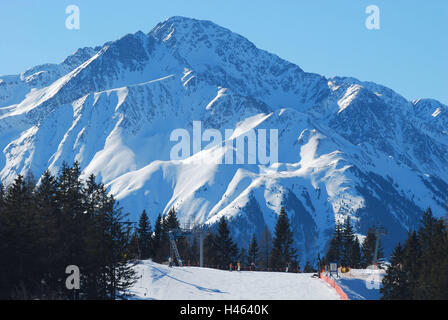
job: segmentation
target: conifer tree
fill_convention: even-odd
[[[361,249],[362,255],[361,262],[361,266],[362,268],[366,268],[372,264],[374,259],[374,254],[376,242],[376,237],[375,230],[371,227],[368,231],[366,236],[362,244]]]
[[[241,269],[247,265],[248,258],[247,249],[243,246],[242,246],[239,253],[238,262],[240,262]]]
[[[148,215],[144,209],[140,217],[137,229],[138,240],[138,244],[140,249],[141,255],[141,259],[145,260],[150,258],[153,254],[152,245],[152,231],[151,224],[149,220]]]
[[[37,285],[37,281],[32,278],[30,272],[35,272],[36,265],[33,260],[36,258],[36,249],[34,245],[33,237],[35,234],[33,216],[30,205],[29,196],[29,191],[22,175],[18,175],[11,186],[7,189],[4,198],[4,207],[0,222],[4,230],[1,234],[0,252],[2,260],[0,274],[0,287],[3,295],[9,296],[18,285],[11,279],[19,279],[28,284],[28,290],[33,290]]]
[[[392,266],[387,269],[387,273],[383,281],[383,299],[448,299],[448,277],[447,273],[448,263],[448,233],[446,227],[441,219],[436,219],[433,215],[430,208],[423,213],[420,228],[410,233],[406,241],[403,249],[396,247],[395,251],[400,251],[402,257],[399,262],[399,273],[397,270],[395,261],[392,261]]]
[[[260,252],[256,238],[255,234],[254,232],[252,239],[250,243],[248,255],[248,260],[249,264],[253,264],[257,265],[259,261]]]
[[[236,258],[237,260],[238,250],[237,246],[232,240],[226,219],[223,217],[219,220],[218,226],[217,233],[214,239],[214,244],[216,251],[216,263],[223,266],[227,266],[231,263],[235,263]]]
[[[356,268],[360,267],[361,261],[361,247],[358,239],[355,235],[353,242],[352,240],[352,246],[350,260],[350,267],[355,268]]]
[[[178,220],[176,212],[173,207],[172,209],[170,209],[163,221],[164,230],[167,232],[171,230],[178,229],[180,226],[179,220]]]
[[[341,263],[343,266],[350,267],[359,263],[359,261],[353,261],[358,259],[358,252],[359,248],[357,249],[356,247],[354,230],[351,224],[351,219],[349,215],[345,221],[343,227],[342,236],[343,234],[342,243],[342,258]]]
[[[404,249],[403,268],[407,275],[407,281],[411,296],[414,291],[417,284],[418,275],[421,268],[421,259],[420,259],[422,252],[418,237],[416,231],[413,231],[409,236],[405,243]]]
[[[123,213],[121,208],[116,205],[113,195],[108,197],[110,210],[106,214],[106,241],[109,251],[109,255],[108,264],[106,264],[106,269],[107,297],[108,297],[114,300],[118,297],[122,297],[131,286],[135,283],[136,279],[135,272],[132,267],[128,262],[129,247],[130,241],[131,227],[127,220],[128,214]]]
[[[273,268],[284,268],[289,265],[292,269],[297,266],[297,256],[295,248],[293,246],[293,234],[290,228],[289,220],[286,214],[284,207],[282,207],[276,223],[274,236],[273,245],[271,256],[271,264]]]
[[[418,241],[420,246],[419,267],[413,288],[413,294],[415,299],[448,299],[448,282],[446,273],[448,264],[448,257],[447,232],[443,221],[434,217],[430,208],[424,212],[421,222],[422,226],[418,232]]]
[[[177,229],[180,227],[180,223],[177,217],[176,211],[172,207],[168,212],[166,216],[163,220],[162,236],[161,251],[164,255],[159,258],[162,258],[165,262],[170,255],[170,246],[168,234],[169,232]],[[175,239],[178,249],[179,253],[185,253],[186,249],[185,243],[182,240],[184,239]]]
[[[342,259],[343,245],[343,234],[342,227],[340,223],[336,223],[333,236],[331,240],[330,241],[329,248],[326,255],[324,259],[326,264],[327,263],[335,263],[340,264]]]
[[[190,260],[191,264],[192,265],[196,265],[199,263],[200,257],[200,250],[199,245],[198,234],[196,233],[193,234],[192,243],[190,249],[190,254],[188,258]]]
[[[262,267],[268,270],[271,266],[270,262],[271,258],[272,244],[272,238],[271,233],[266,224],[265,226],[261,237],[260,246],[260,251]]]
[[[405,253],[403,248],[399,242],[393,251],[391,258],[391,264],[388,268],[385,276],[382,281],[383,285],[380,289],[380,293],[382,293],[382,300],[402,300],[411,298],[410,291],[408,285],[409,282],[407,273],[404,269],[404,261]]]
[[[97,184],[92,174],[86,182],[80,179],[81,170],[77,162],[70,168],[65,162],[57,178],[51,175],[48,171],[43,174],[37,188],[31,175],[25,179],[20,174],[1,196],[2,203],[0,210],[0,299],[14,298],[19,299],[51,299],[72,298],[74,294],[65,288],[65,270],[68,265],[77,265],[81,271],[81,296],[86,299],[113,299],[121,295],[134,281],[133,271],[129,263],[129,236],[130,224],[113,197],[109,196],[103,184]]]
[[[165,257],[162,246],[163,245],[163,241],[167,241],[164,238],[163,226],[162,217],[160,213],[157,217],[154,228],[153,242],[154,254],[154,260],[157,262],[163,262]]]
[[[215,266],[219,264],[217,256],[217,252],[218,252],[215,242],[216,237],[214,233],[210,232],[206,236],[203,241],[203,247],[204,261],[205,265],[211,266]],[[225,267],[222,264],[221,267]]]
[[[64,266],[61,260],[63,253],[60,246],[59,241],[61,237],[61,227],[58,220],[59,216],[57,197],[57,180],[49,171],[45,171],[40,180],[40,184],[37,186],[35,194],[36,202],[36,227],[40,230],[36,233],[41,235],[36,238],[39,248],[39,256],[40,258],[38,262],[44,271],[42,277],[42,283],[44,283],[48,294],[57,292],[60,297],[59,287],[59,279],[63,278],[63,271]]]

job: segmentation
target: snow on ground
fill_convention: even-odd
[[[312,274],[302,274],[272,272],[228,271],[195,267],[176,267],[170,268],[165,265],[158,264],[148,260],[136,265],[135,269],[139,278],[129,292],[134,295],[133,299],[180,300],[339,300],[339,297],[334,289],[320,279],[312,278]]]
[[[385,274],[385,270],[357,269],[351,269],[350,272],[340,274],[340,278],[336,280],[338,284],[344,291],[347,295],[350,300],[379,300],[381,296],[379,290],[382,285],[381,282]]]

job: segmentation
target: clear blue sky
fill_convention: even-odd
[[[335,75],[350,76],[387,85],[410,100],[421,97],[437,99],[448,105],[448,0],[416,0],[238,0],[217,1],[213,0],[129,0],[124,1],[82,0],[0,0],[0,75],[19,73],[34,65],[50,62],[59,62],[80,47],[101,45],[106,42],[140,30],[148,32],[159,22],[175,15],[210,20],[244,36],[261,48],[297,64],[306,71],[331,76]],[[66,7],[71,4],[79,5],[81,30],[65,29]],[[369,30],[365,27],[366,7],[373,4],[380,8],[380,30]]]

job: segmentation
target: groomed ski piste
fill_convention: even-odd
[[[137,280],[134,285],[128,292],[132,295],[129,299],[144,300],[337,300],[341,299],[334,288],[319,278],[313,278],[311,273],[262,272],[244,271],[232,271],[193,267],[170,267],[166,265],[156,263],[150,260],[142,261],[134,267],[137,273]],[[354,272],[349,279],[345,277],[337,281],[346,292],[350,299],[379,299],[379,294],[378,290],[366,288],[363,274],[360,278]]]

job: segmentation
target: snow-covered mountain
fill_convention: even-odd
[[[448,107],[437,101],[426,99],[410,102],[390,89],[374,83],[339,77],[329,78],[305,72],[301,68],[255,46],[245,38],[211,22],[173,16],[146,34],[138,32],[99,47],[79,49],[61,63],[40,65],[17,75],[0,77],[0,180],[7,185],[16,175],[31,172],[37,178],[48,168],[56,173],[64,162],[79,161],[87,174],[95,173],[135,218],[145,208],[154,222],[156,215],[175,207],[182,221],[212,224],[223,216],[228,217],[239,245],[247,245],[253,232],[261,233],[265,224],[273,229],[280,207],[284,205],[291,220],[301,261],[313,260],[330,237],[335,221],[351,216],[360,235],[365,234],[369,227],[381,225],[389,231],[384,240],[387,251],[415,225],[424,209],[430,206],[436,214],[443,214],[448,197]],[[193,121],[201,121],[203,129],[234,129],[233,141],[251,129],[278,129],[278,163],[267,168],[254,164],[218,164],[210,159],[224,157],[225,146],[201,151],[184,160],[170,160],[170,151],[175,143],[170,141],[170,133],[179,127],[192,132]]]

